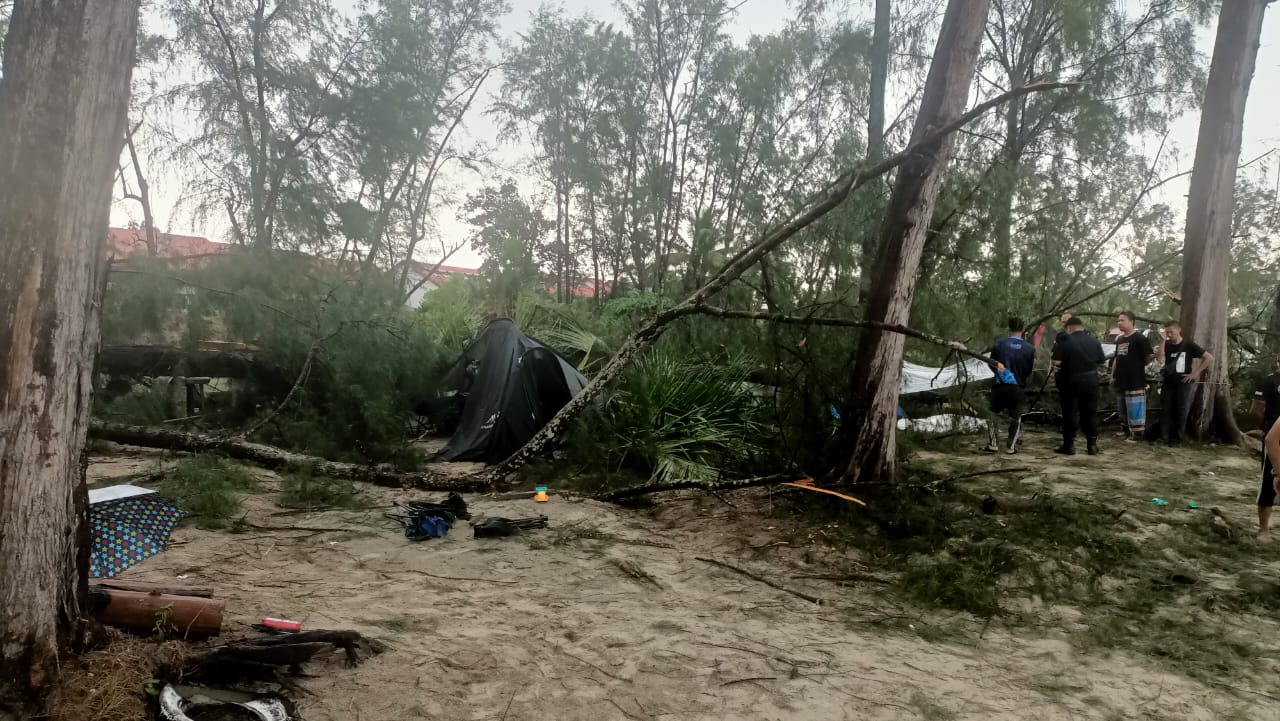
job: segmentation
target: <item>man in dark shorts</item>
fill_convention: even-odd
[[[1026,399],[1025,388],[1033,369],[1035,354],[1035,348],[1023,338],[1024,324],[1020,319],[1012,318],[1008,320],[1009,336],[998,340],[987,354],[997,362],[989,416],[987,421],[989,444],[986,450],[995,453],[999,451],[997,424],[999,414],[1008,415],[1008,431],[1006,449],[1007,454],[1015,454],[1021,428],[1021,419],[1026,411]]]
[[[1165,328],[1158,354],[1164,363],[1161,393],[1161,438],[1171,446],[1180,445],[1185,432],[1191,405],[1199,383],[1214,362],[1213,356],[1197,344],[1183,336],[1180,324],[1174,321],[1165,322]]]
[[[1112,364],[1112,381],[1116,396],[1116,402],[1124,437],[1130,441],[1140,440],[1145,429],[1145,411],[1146,367],[1155,357],[1154,351],[1147,337],[1135,329],[1135,318],[1132,312],[1126,311],[1118,315],[1117,326],[1122,334],[1116,339],[1116,352]]]
[[[1250,410],[1251,416],[1264,432],[1268,432],[1280,419],[1280,359],[1277,359],[1276,370],[1261,380],[1258,385]],[[1271,512],[1277,496],[1272,465],[1268,446],[1264,445],[1264,452],[1262,462],[1262,481],[1257,499],[1258,513],[1258,541],[1262,543],[1271,542],[1270,525]]]
[[[1085,330],[1083,323],[1078,317],[1072,317],[1066,322],[1067,337],[1055,345],[1053,353],[1053,362],[1058,372],[1062,418],[1063,445],[1054,452],[1066,455],[1075,455],[1074,441],[1078,430],[1083,430],[1087,443],[1087,450],[1090,455],[1098,455],[1097,432],[1098,366],[1106,360],[1100,341]]]

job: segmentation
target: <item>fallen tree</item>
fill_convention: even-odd
[[[951,121],[923,133],[902,151],[866,168],[848,170],[829,183],[788,219],[736,253],[701,287],[681,303],[660,312],[634,332],[621,346],[602,370],[593,377],[585,389],[571,400],[529,441],[485,476],[494,483],[509,477],[534,458],[542,454],[582,411],[587,408],[599,393],[620,377],[636,356],[656,342],[669,324],[681,318],[700,313],[711,299],[777,247],[842,204],[853,192],[917,156],[992,109],[1012,99],[1036,92],[1075,87],[1083,83],[1035,81],[1012,89],[978,105]]]
[[[156,427],[100,422],[94,422],[90,430],[90,436],[104,441],[176,451],[221,453],[236,459],[246,461],[274,470],[295,466],[309,466],[319,475],[364,482],[386,487],[407,488],[437,492],[480,492],[490,489],[489,481],[480,475],[454,477],[432,472],[400,472],[386,466],[372,466],[338,462],[285,450],[272,446],[242,440]]]
[[[182,375],[235,378],[245,378],[259,372],[260,359],[255,351],[241,350],[230,351],[214,350],[187,350],[170,346],[148,345],[116,345],[102,347],[99,355],[98,370],[108,375],[129,376],[159,376]]]

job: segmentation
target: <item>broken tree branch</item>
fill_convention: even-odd
[[[741,480],[709,482],[690,480],[643,484],[595,496],[599,501],[616,502],[630,498],[662,492],[693,489],[714,492],[779,484],[797,480],[797,475],[778,474]]]
[[[717,317],[766,321],[772,323],[809,326],[814,325],[869,329],[898,333],[947,348],[990,364],[995,364],[995,360],[988,356],[971,350],[962,343],[900,325],[840,318],[805,316],[793,316],[774,313],[728,310],[712,306],[703,305],[698,308],[699,313]]]
[[[94,422],[89,433],[99,439],[124,444],[191,452],[216,452],[274,470],[293,465],[312,466],[317,474],[397,488],[413,488],[430,491],[482,492],[489,488],[484,480],[476,476],[450,477],[430,472],[400,472],[385,466],[369,466],[337,462],[248,441],[155,427],[99,422]]]
[[[700,307],[738,278],[769,252],[843,203],[854,191],[892,170],[992,109],[1010,100],[1033,93],[1082,86],[1081,82],[1049,82],[1037,80],[999,95],[974,107],[951,122],[934,129],[903,150],[865,169],[852,169],[842,173],[807,201],[791,217],[736,253],[706,283],[683,302],[659,313],[634,332],[623,344],[605,367],[538,432],[508,458],[485,475],[492,485],[497,485],[547,449],[600,392],[623,373],[635,357],[654,343],[672,321],[701,312]]]
[[[827,602],[823,599],[809,594],[785,587],[771,580],[731,564],[721,561],[703,557],[695,557],[696,560],[721,567],[747,577],[781,591],[791,594],[810,602],[821,605]]]

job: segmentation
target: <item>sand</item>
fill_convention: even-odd
[[[438,495],[366,489],[370,510],[283,511],[274,504],[272,475],[263,473],[263,491],[246,498],[246,521],[260,527],[238,535],[179,527],[171,550],[128,570],[122,580],[211,587],[227,602],[226,631],[234,637],[266,615],[296,619],[310,629],[354,629],[388,643],[390,650],[350,669],[334,658],[310,665],[300,684],[314,695],[298,698],[300,712],[307,721],[430,719],[599,721],[637,719],[832,721],[838,719],[1180,719],[1273,718],[1276,707],[1160,670],[1152,661],[1121,653],[1094,655],[1080,653],[1051,624],[1040,633],[987,628],[962,615],[947,619],[965,632],[942,642],[916,634],[910,609],[891,608],[861,587],[793,576],[828,572],[836,556],[844,566],[856,560],[825,546],[817,528],[807,548],[782,542],[782,533],[767,524],[768,491],[734,494],[729,504],[704,496],[675,497],[643,512],[554,494],[551,501],[467,499],[476,517],[547,515],[553,527],[518,538],[474,540],[465,522],[443,539],[411,544],[381,511],[394,500]],[[821,606],[701,561],[698,556],[726,561],[830,602]],[[153,461],[135,453],[131,459],[94,458],[95,479],[147,469]],[[1050,476],[1060,472],[1044,438],[1009,464],[1044,463]]]

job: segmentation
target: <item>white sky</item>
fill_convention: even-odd
[[[1247,110],[1241,159],[1242,163],[1280,147],[1280,56],[1280,4],[1268,12]],[[226,224],[218,218],[197,226],[187,214],[175,210],[184,179],[170,174],[149,174],[157,226],[168,232],[201,235],[217,240],[225,240]],[[791,9],[778,0],[745,0],[729,27],[729,33],[739,39],[780,30],[792,15]],[[1164,155],[1173,163],[1169,175],[1192,167],[1199,117],[1199,112],[1184,115],[1173,127]],[[530,16],[542,4],[541,0],[511,0],[513,11],[503,19],[500,26],[503,42],[514,42],[528,25]],[[560,4],[571,16],[590,12],[596,19],[622,24],[622,17],[613,6],[587,0],[561,0]],[[495,147],[498,143],[495,125],[475,107],[465,126],[464,142],[479,141]],[[456,211],[450,207],[438,207],[436,216],[439,232],[447,242],[464,237],[471,228],[456,219]],[[138,204],[117,201],[113,207],[112,224],[121,225],[142,220]],[[458,199],[494,177],[482,178],[470,173],[451,176]],[[501,154],[515,170],[532,152],[532,147],[519,143],[501,147]],[[1188,185],[1184,179],[1161,188],[1158,199],[1180,207]],[[456,253],[448,263],[476,268],[482,259],[468,247]],[[1212,51],[1213,27],[1202,30],[1198,44],[1206,59]],[[1280,151],[1263,161],[1280,187]],[[494,77],[486,91],[490,97],[499,90],[500,81]],[[869,12],[871,2],[856,2],[854,12]],[[429,250],[421,255],[423,260],[434,260]],[[533,188],[533,181],[526,176],[524,185]],[[897,116],[891,108],[888,117]]]

